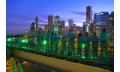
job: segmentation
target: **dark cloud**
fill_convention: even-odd
[[[11,13],[7,13],[7,17],[8,17],[12,18],[16,20],[16,19],[18,20],[27,21],[25,20],[30,21],[34,21],[34,16],[23,15],[21,14]],[[47,21],[47,16],[46,15],[42,15],[42,14],[38,16],[39,18],[39,22],[46,23]]]
[[[19,23],[9,23],[7,26],[6,32],[9,33],[22,33],[30,28],[29,27],[29,26],[25,24],[24,25]]]
[[[75,11],[71,12],[71,13],[84,16],[86,15],[86,12],[84,12]]]
[[[7,13],[7,17],[18,18],[16,19],[28,20],[32,20],[33,18],[34,17],[24,15],[13,13]]]
[[[11,28],[16,29],[22,29],[20,28],[24,29],[29,28],[27,27],[31,26],[26,23],[22,23],[12,22],[8,22],[6,26],[8,30],[8,28],[9,28],[13,29]]]

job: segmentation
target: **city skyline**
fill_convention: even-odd
[[[47,24],[47,16],[50,15],[59,15],[63,20],[67,21],[66,23],[67,25],[68,19],[73,19],[75,24],[79,26],[82,26],[82,24],[85,20],[86,22],[86,8],[88,5],[92,6],[92,10],[93,16],[97,11],[97,13],[105,11],[109,12],[113,11],[114,8],[113,3],[114,5],[113,0],[97,0],[99,1],[93,0],[90,1],[86,0],[65,0],[67,1],[60,0],[62,1],[58,0],[57,1],[53,0],[40,1],[36,0],[32,1],[34,0],[28,1],[29,0],[22,1],[24,0],[18,1],[11,0],[7,1],[7,33],[21,33],[25,31],[27,29],[28,29],[35,16],[38,16],[40,20],[40,24]],[[109,4],[106,3],[110,2],[109,3]],[[102,7],[101,5],[102,3]]]

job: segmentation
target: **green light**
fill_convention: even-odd
[[[28,43],[28,40],[26,39],[22,39],[22,41],[20,42],[24,43]]]
[[[7,41],[12,41],[12,39],[10,38],[8,38]]]
[[[82,48],[85,48],[85,44],[82,44]]]
[[[46,45],[47,43],[47,41],[45,40],[43,40],[43,45]]]
[[[87,57],[83,56],[81,57],[84,59]]]

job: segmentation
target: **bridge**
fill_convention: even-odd
[[[48,67],[56,69],[59,69],[66,72],[109,72],[113,71],[114,64],[112,63],[114,63],[113,58],[108,59],[110,60],[104,59],[97,59],[89,58],[91,59],[81,58],[77,56],[70,56],[57,53],[53,53],[49,52],[46,50],[35,47],[29,46],[28,44],[24,43],[23,44],[14,42],[7,42],[7,50],[9,50],[8,53],[10,52],[12,55],[13,56],[17,58],[18,58],[32,62],[34,62]],[[24,42],[27,42],[23,40],[21,40]],[[47,47],[46,45],[45,48]]]

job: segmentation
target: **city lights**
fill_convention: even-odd
[[[114,32],[114,23],[113,23],[114,18],[112,13],[106,12],[102,11],[104,12],[95,13],[93,17],[93,15],[92,6],[87,6],[86,9],[86,17],[83,23],[83,26],[78,26],[75,21],[77,20],[71,19],[65,20],[65,19],[59,16],[55,16],[51,15],[48,16],[48,22],[43,27],[38,17],[35,17],[28,30],[24,33],[20,35],[8,35],[6,39],[6,47],[7,45],[8,49],[11,49],[11,53],[15,51],[22,51],[30,53],[30,57],[32,57],[32,54],[40,56],[47,56],[55,58],[65,60],[66,58],[66,61],[70,61],[78,63],[78,64],[83,62],[83,64],[92,65],[96,65],[96,67],[99,62],[100,64],[98,67],[102,65],[104,66],[106,62],[109,64],[110,62],[106,60],[108,59],[114,62],[114,51],[108,52],[112,49],[110,48],[114,49],[114,44],[111,44],[111,47],[109,47],[110,40],[111,38],[111,42],[114,42],[114,39],[111,32]],[[22,68],[23,67],[21,63],[22,62],[21,60],[18,64],[18,68],[21,72],[23,71]],[[65,25],[65,23],[68,23],[68,26]],[[13,67],[14,69],[12,70],[15,70],[15,67]],[[18,53],[19,55],[19,52],[15,52]],[[108,66],[110,66],[109,65],[105,65]],[[107,25],[110,24],[112,25]],[[34,56],[33,59],[35,58]],[[110,54],[111,52],[111,56]]]

